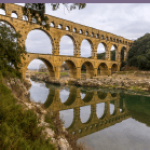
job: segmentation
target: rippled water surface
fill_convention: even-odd
[[[133,95],[116,92],[116,91],[92,88],[88,88],[72,86],[56,86],[48,84],[31,81],[32,85],[30,89],[30,96],[33,101],[43,103],[46,108],[55,111],[59,111],[60,118],[62,118],[65,122],[65,126],[67,130],[78,137],[78,142],[83,142],[90,148],[96,150],[150,150],[150,97],[146,96]]]

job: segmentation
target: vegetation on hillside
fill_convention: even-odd
[[[148,33],[143,36],[134,41],[134,43],[130,50],[129,50],[127,59],[127,63],[129,66],[133,66],[138,68],[142,70],[149,70],[150,68],[150,34]]]

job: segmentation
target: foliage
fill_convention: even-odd
[[[55,147],[51,144],[50,143],[50,139],[45,139],[46,134],[43,134],[43,127],[39,127],[38,124],[38,119],[36,114],[31,110],[24,110],[23,112],[23,109],[21,105],[16,104],[16,100],[13,96],[11,90],[6,87],[1,81],[2,81],[2,75],[0,71],[0,101],[1,99],[0,108],[0,148],[3,149],[26,149],[30,150],[35,149],[55,149]]]
[[[128,56],[127,61],[129,66],[133,66],[143,70],[149,70],[150,68],[150,34],[148,33],[146,34],[135,41],[134,40],[134,44],[131,48],[128,53]]]
[[[26,54],[25,47],[25,46],[21,44],[22,41],[20,40],[21,36],[19,32],[15,32],[14,29],[7,25],[3,23],[0,23],[0,69],[2,72],[4,76],[5,76],[9,75],[10,71],[12,76],[21,76],[17,70],[14,69],[19,69],[19,65],[17,65],[21,63],[21,57],[24,58],[23,55],[24,54]]]
[[[49,24],[47,23],[48,19],[48,17],[44,15],[45,13],[45,3],[25,3],[25,7],[23,7],[23,14],[27,16],[29,19],[29,15],[31,18],[35,18],[37,23],[37,24],[41,25],[47,29],[49,29]],[[81,9],[85,8],[86,4],[84,3],[74,3],[70,5],[70,7],[68,5],[68,3],[62,3],[69,11],[69,8],[71,9],[70,10],[76,9],[78,7],[80,9]],[[59,7],[61,3],[55,3],[51,3],[52,9],[55,10],[59,9]]]

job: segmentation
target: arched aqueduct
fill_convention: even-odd
[[[48,18],[48,25],[53,24],[53,27],[51,27],[48,30],[37,24],[33,22],[33,18],[29,17],[28,22],[23,20],[23,16],[22,7],[11,3],[6,3],[1,5],[5,11],[5,15],[0,15],[0,21],[3,21],[11,25],[15,30],[20,32],[22,36],[21,38],[22,44],[25,44],[26,39],[29,32],[35,29],[39,29],[45,32],[49,37],[52,43],[52,55],[46,54],[27,53],[26,60],[22,60],[22,65],[20,70],[22,73],[22,78],[25,79],[26,77],[26,71],[29,64],[33,59],[39,59],[43,61],[47,66],[50,73],[50,77],[55,79],[59,79],[60,73],[60,68],[63,62],[66,61],[69,67],[70,71],[70,77],[72,78],[81,79],[81,68],[84,63],[86,68],[87,79],[92,77],[97,76],[97,70],[99,66],[102,74],[110,75],[112,71],[118,71],[120,67],[121,61],[120,63],[121,49],[124,48],[125,50],[125,55],[124,59],[126,59],[127,54],[129,50],[133,43],[133,41],[124,38],[111,33],[96,29],[82,25],[66,20],[45,14]],[[59,45],[61,38],[65,35],[69,36],[73,40],[74,48],[74,56],[65,56],[59,55]],[[84,39],[88,40],[91,45],[92,50],[91,54],[91,58],[86,58],[80,57],[80,50],[81,44]],[[102,42],[105,47],[105,60],[101,60],[97,59],[97,47]],[[110,50],[112,45],[114,45],[116,52],[115,50],[116,56],[115,61],[110,61],[111,55]],[[17,18],[12,18],[10,14],[15,13],[17,16]]]

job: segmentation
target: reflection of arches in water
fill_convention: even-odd
[[[96,110],[97,118],[99,119],[104,115],[105,107],[105,103],[98,103],[100,104],[96,104]]]
[[[43,104],[46,100],[48,96],[49,92],[49,89],[45,87],[45,84],[32,81],[33,80],[30,80],[31,84],[31,86],[29,90],[30,94],[30,99],[34,101],[35,102],[39,102]]]
[[[88,122],[89,118],[90,120],[91,112],[91,106],[83,106],[85,107],[80,107],[80,114],[81,122],[84,123]]]
[[[59,111],[59,115],[60,119],[64,121],[64,125],[66,129],[67,128],[72,124],[74,117],[73,113],[73,109],[69,109],[67,110]]]
[[[82,100],[85,102],[89,102],[93,99],[94,93],[95,92],[86,92],[86,95],[85,96]]]
[[[117,93],[111,93],[112,98],[113,97],[117,97]]]
[[[105,99],[107,97],[107,93],[106,93],[99,91],[98,90],[97,94],[100,100],[101,99]]]
[[[115,101],[111,101],[110,106],[110,115],[114,115],[115,113]]]
[[[65,103],[67,100],[69,96],[70,92],[69,88],[67,87],[66,87],[61,90],[60,91],[60,99],[62,103]]]
[[[56,90],[54,89],[56,88],[50,88],[50,92],[47,99],[44,104],[44,107],[47,108],[51,105],[54,99]]]
[[[73,104],[77,97],[77,88],[75,87],[70,87],[69,91],[70,89],[70,93],[68,98],[64,103],[64,105],[68,106],[72,104]]]

